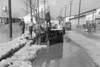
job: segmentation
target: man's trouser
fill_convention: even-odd
[[[50,45],[50,28],[48,28],[48,31],[46,33],[46,39],[47,45]]]
[[[32,34],[33,26],[29,26],[29,33],[32,39]]]
[[[24,34],[25,28],[26,27],[22,27],[22,33],[20,34]]]

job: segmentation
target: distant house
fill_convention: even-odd
[[[95,12],[87,15],[86,14],[85,20],[91,22],[91,23],[94,22],[98,23],[99,22],[100,24],[100,8],[96,9]]]
[[[9,18],[7,17],[0,17],[0,23],[7,24],[9,23]],[[20,18],[14,17],[12,19],[12,23],[20,22],[22,20]]]
[[[79,17],[79,15],[73,15],[75,16],[70,18],[70,20],[68,16],[66,20],[67,21],[71,20],[71,24],[73,29],[76,28],[77,24],[78,26],[78,18],[80,18],[79,24],[80,26],[87,23],[86,22],[88,19],[90,21],[91,19],[91,23],[93,19],[94,19],[99,22],[98,20],[100,19],[100,15],[99,17],[100,13],[100,8],[96,9],[94,9],[81,13]]]
[[[95,17],[96,22],[100,23],[100,8],[98,9],[97,9],[96,13],[97,15]]]

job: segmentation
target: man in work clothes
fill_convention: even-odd
[[[47,24],[48,30],[46,34],[46,36],[47,44],[50,45],[49,38],[51,25],[50,20],[51,20],[50,13],[48,10],[47,13],[45,15],[45,20]]]
[[[31,39],[32,39],[32,35],[33,27],[34,23],[32,22],[32,18],[28,25],[29,29],[29,34]]]
[[[20,24],[21,30],[21,34],[24,34],[25,30],[25,23],[23,18],[22,17]]]
[[[45,15],[45,20],[50,26],[48,27],[51,27],[51,22],[50,24],[51,17],[50,16],[50,12],[48,11]]]

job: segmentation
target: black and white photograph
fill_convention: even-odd
[[[0,0],[0,67],[100,67],[100,0]]]

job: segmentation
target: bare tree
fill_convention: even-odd
[[[22,8],[23,12],[25,12],[25,14],[28,14],[29,10],[29,0],[21,0],[23,4],[23,5],[26,7]]]
[[[21,0],[25,7],[26,8],[22,8],[22,11],[26,14],[28,14],[30,11],[30,5],[29,0]],[[36,1],[38,0],[32,0],[32,6],[33,12],[37,13],[37,9],[35,8],[37,8]]]

